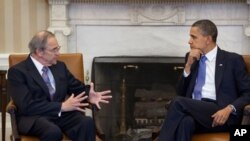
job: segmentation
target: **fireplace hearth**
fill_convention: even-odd
[[[151,135],[154,130],[158,130],[163,122],[167,112],[166,107],[171,99],[175,96],[175,86],[179,77],[183,70],[184,58],[180,57],[145,56],[141,57],[121,56],[116,56],[112,57],[98,57],[94,58],[92,68],[92,80],[95,84],[95,90],[98,91],[110,89],[113,97],[109,104],[103,104],[101,111],[95,111],[94,115],[99,132],[104,133],[106,141],[130,141],[151,140]]]

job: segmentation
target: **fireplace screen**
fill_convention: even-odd
[[[117,56],[115,57],[98,57],[94,58],[92,68],[92,80],[95,84],[95,90],[100,91],[110,89],[113,97],[109,104],[103,104],[101,111],[95,111],[94,116],[97,128],[99,132],[105,135],[105,141],[142,141],[151,140],[152,132],[159,129],[165,118],[167,110],[167,105],[171,99],[175,96],[175,86],[183,70],[184,58],[176,57],[135,57]]]

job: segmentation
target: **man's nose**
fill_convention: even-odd
[[[189,39],[188,43],[191,44],[192,44],[192,39]]]
[[[60,51],[58,51],[55,53],[58,57],[60,55]]]

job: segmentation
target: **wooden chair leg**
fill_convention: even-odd
[[[1,99],[2,97],[2,106],[1,111],[2,111],[1,115],[2,117],[1,116],[2,120],[2,141],[5,141],[6,125],[6,107],[5,109],[6,105],[6,94],[0,93],[2,94]]]

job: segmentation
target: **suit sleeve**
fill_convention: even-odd
[[[86,86],[84,83],[74,77],[74,76],[68,69],[64,63],[62,64],[64,64],[63,67],[65,68],[59,70],[65,70],[64,73],[60,73],[62,78],[65,76],[67,77],[67,94],[71,95],[72,93],[76,95],[77,95],[85,91],[86,91]],[[87,94],[86,92],[84,93]]]
[[[234,59],[234,75],[236,82],[236,86],[237,84],[239,98],[235,99],[232,104],[235,106],[236,110],[242,112],[243,109],[245,105],[249,104],[250,100],[250,77],[247,71],[246,64],[245,64],[243,59],[242,56],[238,56],[240,57]]]
[[[180,75],[176,88],[177,95],[180,96],[186,97],[190,97],[192,95],[188,95],[188,92],[187,94],[189,87],[190,89],[190,82],[192,78],[193,74],[194,66],[193,64],[191,68],[191,72],[186,78],[183,73],[184,73],[184,72]],[[186,64],[189,53],[187,53],[185,57],[185,62],[184,66]]]

